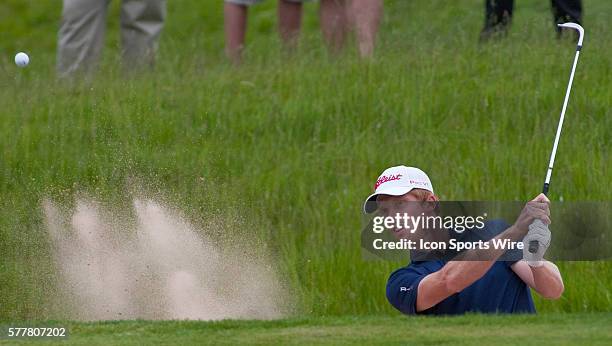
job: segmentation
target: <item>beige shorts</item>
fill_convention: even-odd
[[[230,3],[238,5],[250,6],[263,1],[265,0],[223,0],[227,3]],[[283,0],[285,1],[299,3],[308,2],[312,0]]]

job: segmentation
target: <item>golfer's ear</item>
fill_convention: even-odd
[[[434,195],[433,194],[429,194],[424,202],[424,204],[426,207],[426,211],[429,212],[436,211],[438,204],[439,199]]]
[[[436,195],[432,194],[429,194],[426,201],[429,202],[435,202],[439,201],[439,199]]]

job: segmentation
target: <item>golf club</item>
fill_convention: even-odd
[[[544,184],[542,192],[546,195],[548,192],[555,158],[564,120],[566,110],[569,99],[575,71],[582,46],[584,35],[584,29],[579,24],[573,23],[564,23],[562,24],[558,24],[559,27],[565,28],[569,28],[577,30],[579,34],[578,42],[576,47],[576,51],[567,88],[563,105],[555,137]],[[535,240],[529,241],[529,252],[536,253],[539,247],[539,242]],[[541,220],[537,219],[529,227],[547,227]]]

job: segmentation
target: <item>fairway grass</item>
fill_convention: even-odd
[[[179,345],[224,344],[356,344],[373,345],[380,344],[483,345],[609,345],[612,341],[612,314],[607,313],[552,314],[529,316],[468,315],[457,317],[379,317],[375,316],[351,317],[307,318],[272,321],[241,321],[231,320],[216,322],[182,321],[117,321],[86,323],[56,322],[52,324],[66,326],[70,332],[68,339],[56,344],[69,345],[130,345],[175,344]],[[19,344],[26,344],[31,340],[19,340]],[[47,340],[46,345],[55,344],[52,340]],[[7,341],[0,339],[0,344]]]

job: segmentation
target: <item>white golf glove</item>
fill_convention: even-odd
[[[550,244],[551,238],[551,233],[547,225],[537,218],[533,223],[528,226],[529,230],[523,240],[523,258],[531,267],[538,267],[544,264],[543,257]]]

